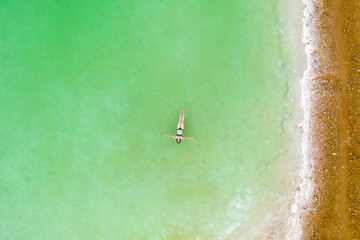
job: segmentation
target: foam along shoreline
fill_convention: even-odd
[[[301,227],[303,233],[296,238],[309,239],[360,239],[360,122],[360,17],[360,2],[351,0],[303,0],[305,6],[304,13],[303,40],[306,45],[307,66],[302,83],[302,103],[304,111],[302,151],[303,149],[303,166],[301,172],[302,181],[293,206],[293,227]]]

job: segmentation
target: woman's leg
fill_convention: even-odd
[[[177,127],[177,129],[181,128],[181,118],[182,110],[180,110],[180,114],[179,121]]]
[[[182,122],[181,120],[181,126],[184,131],[184,121],[185,113],[185,109],[183,112]]]

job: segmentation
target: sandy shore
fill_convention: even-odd
[[[313,186],[309,196],[299,196],[297,205],[299,214],[303,227],[302,239],[360,239],[360,120],[360,0],[304,0],[305,5],[304,16],[304,38],[308,61],[308,67],[304,75],[303,84],[303,96],[305,116],[303,127],[305,135],[303,140],[305,161],[308,172],[301,186],[302,195],[310,192],[304,188]]]

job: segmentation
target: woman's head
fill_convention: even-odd
[[[180,144],[181,140],[182,139],[177,138],[179,139],[176,139],[177,143]]]

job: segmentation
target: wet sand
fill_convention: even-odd
[[[304,110],[307,122],[303,126],[305,135],[307,167],[311,173],[308,178],[313,184],[313,189],[306,204],[298,203],[303,229],[302,239],[360,239],[360,84],[360,0],[304,0],[305,5],[304,16],[304,39],[308,60],[308,67],[304,75],[303,84],[303,100],[307,106]]]

